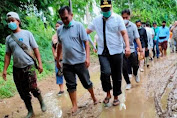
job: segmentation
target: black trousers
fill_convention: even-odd
[[[110,77],[111,76],[112,76],[113,90],[113,95],[116,96],[120,95],[122,93],[121,88],[122,78],[122,74],[123,58],[123,53],[119,54],[111,55],[103,56],[105,55],[99,55],[99,59],[100,65],[101,75],[100,77],[102,85],[103,91],[107,92],[111,90],[112,88]]]
[[[91,81],[90,82],[90,77],[89,72],[85,65],[85,63],[80,63],[82,64],[77,64],[73,65],[63,64],[63,71],[64,77],[66,81],[67,91],[70,93],[76,91],[77,84],[76,79],[76,74],[77,74],[82,84],[85,89],[89,89],[93,87],[93,85]]]
[[[31,100],[31,96],[30,92],[32,93],[34,97],[38,97],[41,93],[41,92],[37,86],[37,79],[35,69],[36,68],[32,65],[33,66],[28,66],[24,68],[19,68],[13,67],[13,76],[16,87],[20,95],[20,96],[24,101],[25,102],[30,102]]]
[[[135,53],[131,53],[130,57],[127,58],[124,54],[123,61],[123,75],[125,80],[127,84],[130,84],[130,82],[128,74],[128,62],[133,69],[133,73],[136,77],[139,67],[136,53],[134,52]]]

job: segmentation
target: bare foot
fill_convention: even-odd
[[[77,112],[78,108],[79,107],[73,107],[71,111],[73,113]]]
[[[95,98],[93,99],[94,105],[95,105],[99,103],[99,101]]]

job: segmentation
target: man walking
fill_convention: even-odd
[[[156,22],[154,22],[153,25],[153,29],[155,34],[153,40],[153,59],[155,56],[155,54],[158,59],[159,57],[159,52],[160,54],[159,50],[157,36],[157,34],[159,30],[159,26],[158,28]]]
[[[145,53],[148,53],[144,55],[146,55],[145,61],[145,65],[146,64],[148,68],[149,66],[149,62],[148,64],[149,60],[153,60],[153,51],[152,53],[153,47],[153,42],[154,34],[155,34],[153,29],[150,27],[150,23],[148,21],[146,24],[145,30],[146,29],[148,41],[148,51]]]
[[[174,46],[176,43],[175,49],[177,53],[177,22],[176,20],[174,24],[171,28],[170,31],[171,31],[173,35],[172,36],[171,42],[172,46],[172,52],[174,52]]]
[[[76,92],[76,88],[77,84],[76,79],[76,73],[85,89],[87,89],[90,93],[94,103],[95,105],[97,102],[97,100],[94,95],[92,82],[90,80],[90,76],[87,68],[89,67],[90,63],[90,56],[89,52],[90,52],[88,36],[82,24],[79,22],[73,20],[73,15],[70,8],[67,6],[63,6],[59,11],[59,13],[60,17],[64,24],[59,28],[57,32],[59,44],[58,43],[57,60],[57,64],[60,69],[61,65],[59,61],[61,54],[62,51],[63,55],[63,62],[62,60],[63,66],[63,71],[64,77],[66,81],[67,90],[68,90],[72,104],[72,111],[73,115],[77,113],[78,110]]]
[[[159,29],[159,31],[157,35],[157,39],[159,43],[159,49],[161,53],[161,57],[166,56],[166,52],[168,45],[169,34],[170,35],[169,29],[170,28],[166,27],[166,21],[164,21],[163,20],[162,25]]]
[[[110,90],[112,89],[111,81],[110,79],[110,75],[112,75],[113,89],[113,94],[114,98],[113,105],[116,106],[120,103],[118,99],[118,96],[122,93],[121,89],[122,75],[123,55],[123,40],[125,43],[125,55],[128,57],[130,54],[129,40],[124,22],[121,16],[116,14],[112,12],[112,5],[111,0],[101,0],[101,6],[102,15],[99,16],[94,19],[88,27],[87,29],[87,33],[89,34],[95,30],[98,36],[99,37],[97,42],[98,46],[98,55],[100,64],[101,74],[101,80],[103,91],[107,93],[107,95],[103,101],[106,105],[107,104],[111,98]]]
[[[132,67],[133,69],[133,73],[135,77],[135,80],[137,83],[140,82],[140,79],[138,75],[138,68],[139,68],[137,56],[135,52],[134,40],[135,40],[137,44],[139,49],[140,49],[141,55],[143,55],[143,52],[141,44],[139,37],[140,37],[139,34],[138,30],[135,24],[128,20],[130,20],[130,10],[128,9],[124,9],[126,10],[123,10],[121,14],[122,14],[122,18],[124,19],[124,22],[128,33],[130,46],[131,53],[130,57],[127,58],[124,53],[123,64],[123,75],[125,80],[127,84],[126,88],[127,90],[131,89],[131,84],[128,74],[128,66]],[[127,64],[130,63],[130,65]]]
[[[34,97],[38,98],[39,101],[41,106],[42,111],[44,112],[46,111],[46,107],[42,98],[41,93],[41,92],[37,86],[37,80],[34,63],[35,65],[35,63],[32,57],[28,55],[20,45],[20,42],[27,47],[25,48],[31,49],[33,50],[39,64],[38,69],[39,73],[43,73],[43,69],[40,54],[38,48],[38,46],[31,32],[21,29],[20,26],[21,22],[19,16],[16,12],[9,12],[8,14],[7,12],[7,17],[8,27],[13,33],[6,38],[6,50],[4,66],[3,75],[4,80],[6,80],[7,70],[8,67],[10,63],[11,55],[13,55],[13,78],[18,91],[25,104],[28,111],[26,118],[30,118],[35,115],[34,114],[34,113],[31,102],[31,96],[30,92],[32,93]]]
[[[137,26],[140,37],[141,44],[143,49],[143,58],[145,55],[145,51],[149,50],[148,49],[148,45],[147,34],[145,28],[142,27],[142,24],[140,20],[136,21],[136,26]],[[144,66],[144,59],[143,59],[141,60],[140,61],[140,71],[143,72],[144,72],[144,68],[143,70]]]

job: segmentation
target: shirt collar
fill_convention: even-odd
[[[71,21],[72,23],[70,27],[65,27],[67,26],[63,25],[63,28],[67,29],[74,26],[75,25],[75,21],[73,20]]]
[[[131,26],[131,22],[129,21],[127,26],[126,24],[126,28],[132,27]]]

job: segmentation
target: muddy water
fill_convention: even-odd
[[[173,83],[167,84],[167,89],[163,89],[163,85],[165,86],[168,80],[170,73],[173,69],[171,70],[174,64],[177,56],[173,56],[163,59],[155,60],[151,63],[150,68],[145,68],[145,73],[139,73],[141,79],[141,83],[136,83],[133,76],[131,79],[132,85],[132,89],[127,91],[125,89],[125,83],[124,79],[122,89],[123,93],[120,97],[121,106],[113,107],[112,105],[113,97],[110,101],[110,107],[104,107],[102,103],[98,104],[94,106],[89,94],[82,86],[79,80],[78,81],[77,91],[78,103],[80,112],[75,116],[70,115],[71,104],[68,93],[66,92],[60,97],[56,95],[58,91],[58,86],[55,85],[55,78],[50,78],[43,82],[40,82],[39,86],[42,90],[45,101],[48,109],[46,113],[42,113],[40,109],[38,101],[35,99],[33,99],[33,105],[35,112],[35,118],[94,118],[151,118],[158,118],[156,111],[159,110],[155,107],[156,101],[162,106],[163,112],[169,104],[169,93],[170,95],[173,87],[173,93],[172,95],[173,99],[177,99],[177,97],[174,97],[175,95],[177,96],[177,90],[175,90]],[[5,115],[9,115],[9,118],[23,118],[27,112],[22,101],[20,99],[18,95],[14,97],[9,99],[5,99],[0,101],[0,118],[4,118]],[[93,66],[91,73],[91,79],[94,84],[94,88],[96,96],[100,102],[102,102],[105,96],[102,90],[99,77],[100,75],[99,66]],[[154,101],[154,97],[157,93],[158,100]],[[158,97],[158,93],[163,93],[162,97]],[[173,110],[177,106],[174,101]],[[164,114],[169,112],[167,110]],[[169,118],[167,117],[161,117],[164,118]],[[175,79],[172,80],[175,82]]]
[[[145,73],[149,70],[146,71],[145,69],[145,72],[143,73],[140,73],[141,82],[137,84],[135,81],[134,77],[131,78],[132,85],[132,89],[127,91],[126,92],[125,96],[126,100],[125,102],[126,108],[121,110],[120,107],[112,107],[109,109],[104,109],[99,117],[100,118],[109,118],[107,117],[114,118],[154,118],[158,117],[156,115],[155,109],[154,102],[153,98],[147,98],[145,94],[146,94],[144,88],[142,86],[143,82],[146,81],[146,78],[144,78],[144,73]],[[121,89],[125,90],[125,82],[123,82],[123,88]]]

